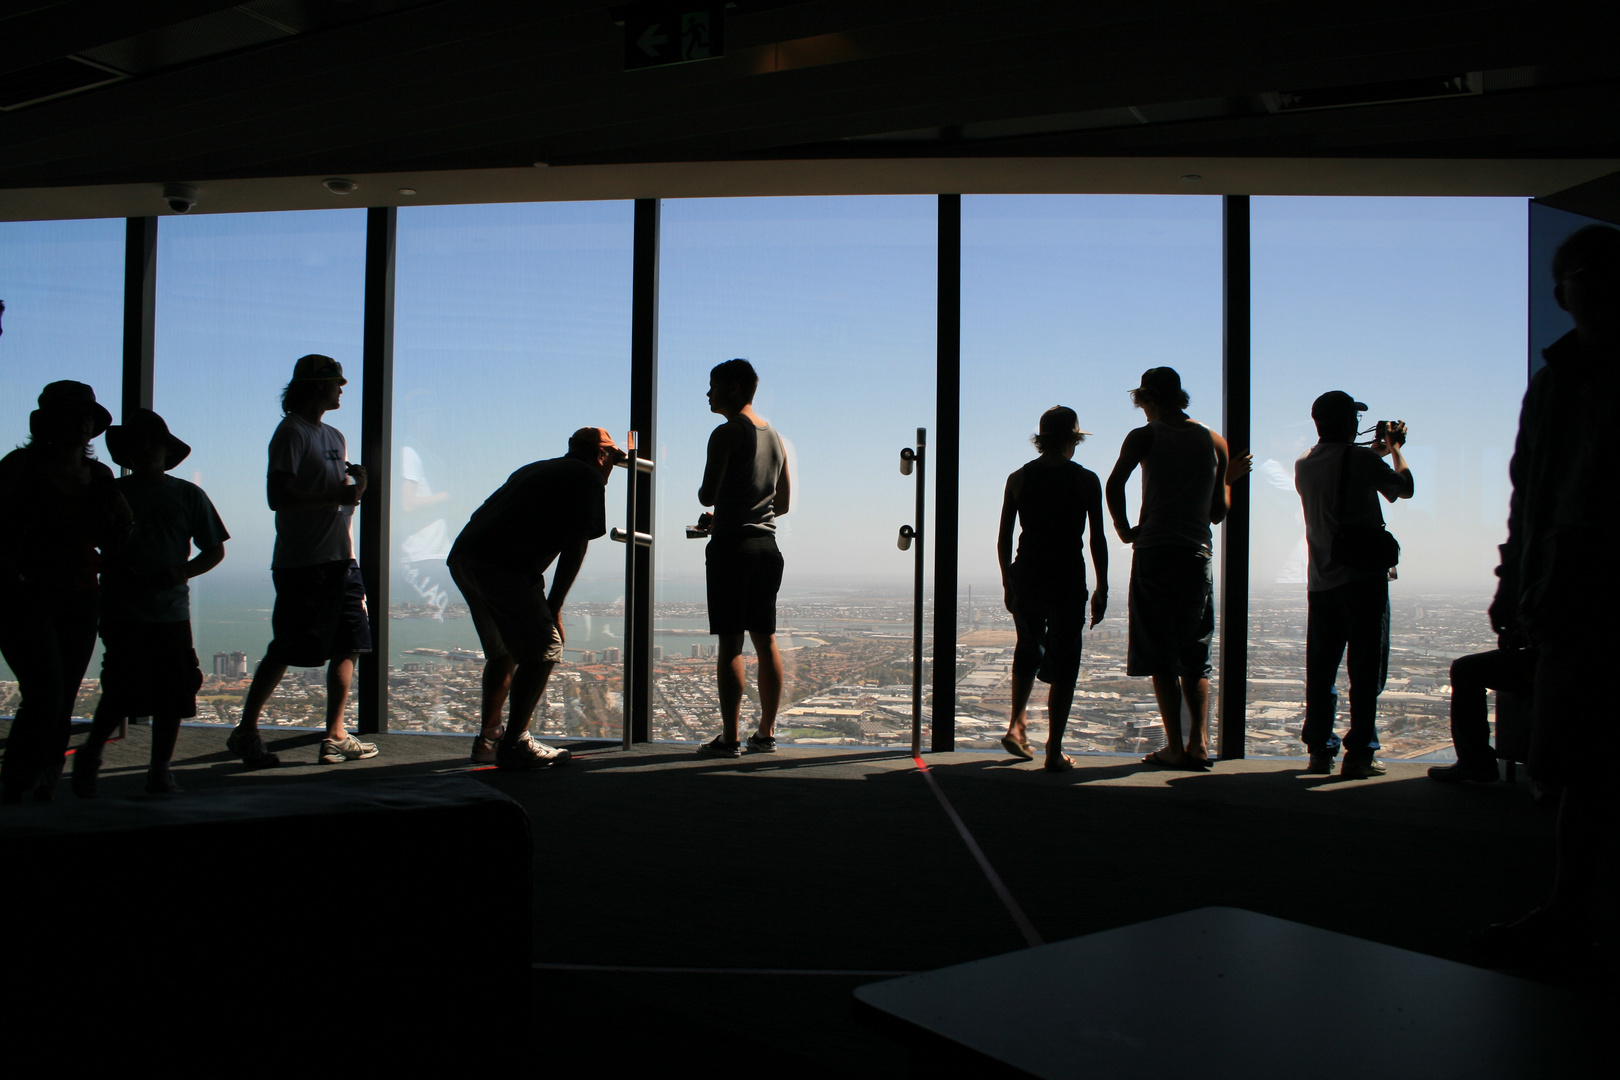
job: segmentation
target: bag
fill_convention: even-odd
[[[1352,570],[1385,572],[1398,564],[1400,545],[1394,536],[1388,532],[1382,521],[1342,524],[1333,534],[1330,540],[1329,560]],[[1347,447],[1343,456],[1338,504],[1338,517],[1342,522],[1348,489],[1349,469],[1352,447]]]

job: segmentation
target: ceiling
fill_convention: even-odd
[[[0,19],[0,217],[159,213],[161,184],[182,181],[199,187],[198,212],[427,201],[910,190],[1103,190],[1546,195],[1583,184],[1590,205],[1620,196],[1606,176],[1620,169],[1620,7],[1442,0],[1426,3],[1145,0],[1066,4],[1044,0],[749,0],[642,5],[560,0],[165,0],[14,0]],[[724,33],[724,56],[627,71],[625,60],[687,10],[706,12]],[[345,202],[319,186],[325,177],[354,177],[361,188]]]

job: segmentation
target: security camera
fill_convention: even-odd
[[[163,193],[163,198],[171,211],[178,214],[185,214],[197,203],[197,189],[192,185],[180,183],[169,183],[164,186]]]
[[[330,178],[323,181],[324,186],[332,193],[338,195],[348,195],[354,192],[359,185],[351,179],[341,178]]]

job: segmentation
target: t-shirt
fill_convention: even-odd
[[[323,423],[315,424],[289,412],[277,428],[270,442],[268,473],[292,473],[294,488],[308,492],[322,491],[348,483],[345,437],[336,429]],[[275,515],[276,539],[271,566],[278,568],[309,566],[352,558],[350,528],[353,506],[330,505],[278,510]]]
[[[1089,510],[1101,507],[1101,486],[1097,475],[1071,460],[1052,465],[1037,459],[1022,467],[1015,502],[1020,529],[1014,564],[1015,580],[1024,588],[1036,587],[1069,597],[1086,591],[1086,564],[1084,554],[1084,538]]]
[[[52,592],[82,592],[97,589],[102,550],[115,549],[129,530],[130,513],[107,466],[99,461],[88,461],[89,483],[63,492],[48,476],[42,450],[33,444],[14,450],[0,460],[0,504],[10,512],[0,534],[0,561],[22,574],[31,584]]]
[[[517,573],[543,574],[563,549],[605,534],[605,485],[599,470],[582,460],[568,456],[534,462],[519,469],[475,511],[451,548],[450,559],[464,558],[493,564]]]
[[[122,554],[104,564],[102,579],[102,610],[104,618],[143,622],[175,622],[189,619],[189,584],[158,585],[157,574],[191,559],[193,543],[199,552],[221,545],[230,537],[210,500],[199,487],[176,477],[164,476],[158,484],[146,483],[131,475],[114,481],[134,513],[134,528]]]
[[[714,499],[714,517],[710,535],[715,537],[769,537],[775,535],[774,508],[778,480],[785,465],[786,454],[778,433],[768,425],[757,427],[745,417],[740,415],[719,426],[711,433],[708,450],[708,461],[724,460],[725,466]]]
[[[1355,580],[1377,579],[1386,575],[1383,570],[1353,570],[1330,560],[1332,536],[1339,530],[1339,493],[1345,453],[1351,454],[1348,472],[1350,491],[1345,501],[1345,523],[1384,522],[1377,497],[1380,493],[1392,501],[1406,491],[1406,481],[1379,455],[1369,448],[1341,442],[1319,442],[1295,463],[1295,486],[1301,497],[1305,520],[1309,555],[1307,591],[1319,591],[1338,587]]]

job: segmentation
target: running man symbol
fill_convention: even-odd
[[[683,60],[692,60],[711,57],[710,44],[710,13],[706,11],[683,13],[681,17],[681,56]]]

